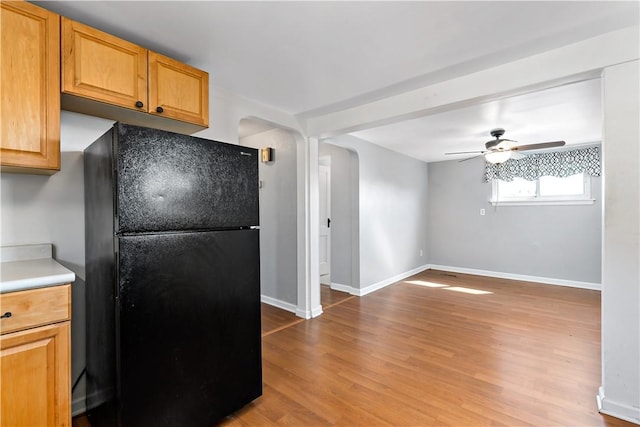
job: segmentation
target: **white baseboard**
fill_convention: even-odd
[[[87,412],[87,405],[86,407],[87,395],[73,399],[72,404],[72,416],[76,416]],[[98,391],[91,395],[91,400],[95,402],[103,402],[101,404],[113,398],[113,391],[110,389],[105,391]]]
[[[296,309],[295,313],[296,315],[297,316],[307,320],[313,318],[320,316],[323,313],[322,306],[320,305],[310,310],[306,310]]]
[[[428,266],[429,269],[440,270],[458,273],[469,274],[516,280],[542,283],[547,284],[571,287],[601,291],[601,284],[597,283],[585,282],[535,276],[508,273],[474,269],[450,266],[436,265],[432,264]]]
[[[354,288],[348,285],[339,284],[339,283],[332,282],[330,285],[331,289],[343,292],[350,293],[348,294],[356,295],[356,288]]]
[[[311,310],[311,317],[315,318],[316,317],[320,316],[323,312],[322,307],[323,306],[319,305]]]
[[[598,409],[600,413],[614,417],[633,423],[640,425],[640,407],[634,407],[616,402],[612,402],[611,400],[605,398],[603,387],[599,387],[598,394],[596,397]]]
[[[383,288],[413,275],[421,272],[429,268],[429,265],[424,265],[384,280],[362,288],[352,288],[353,290],[352,295],[363,296]]]
[[[266,304],[271,305],[284,310],[297,314],[297,309],[296,305],[264,295],[261,295],[261,302]]]
[[[76,416],[82,414],[86,412],[86,396],[82,396],[72,400],[72,416]]]
[[[295,313],[296,315],[297,316],[307,320],[311,318],[311,310],[304,310],[296,309]]]
[[[261,302],[293,313],[297,316],[305,319],[309,319],[313,317],[316,317],[322,314],[322,307],[320,306],[314,308],[310,310],[304,310],[298,309],[296,305],[264,295],[261,295]]]

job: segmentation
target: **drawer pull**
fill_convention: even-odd
[[[8,318],[12,317],[12,313],[10,312],[6,312],[1,316],[0,317],[1,318]]]

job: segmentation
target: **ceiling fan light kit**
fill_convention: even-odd
[[[486,161],[493,164],[503,163],[512,158],[522,158],[524,155],[518,152],[521,151],[532,150],[564,146],[566,141],[557,141],[534,144],[520,145],[519,147],[510,143],[518,143],[516,141],[500,137],[506,132],[503,128],[496,128],[490,131],[490,135],[496,139],[485,142],[486,151],[445,153],[446,154],[466,154],[477,153],[484,156]],[[463,161],[470,159],[464,159]]]
[[[497,164],[505,162],[511,158],[511,151],[491,151],[485,154],[485,160],[490,163],[495,164]]]

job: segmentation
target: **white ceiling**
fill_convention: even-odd
[[[317,116],[500,64],[638,23],[639,5],[638,1],[515,1],[313,2],[122,1],[35,1],[44,7],[209,71],[213,85],[304,118]],[[590,99],[593,89],[586,83],[584,87],[564,88],[574,105],[552,91],[548,101],[540,94],[484,104],[379,129],[357,132],[359,136],[425,160],[435,160],[443,151],[470,148],[461,141],[473,142],[471,149],[480,148],[492,127],[507,127],[507,137],[530,142],[560,138],[569,141],[597,140],[599,136],[579,126],[576,113],[565,120],[565,113],[572,111],[593,111],[599,108],[599,99]],[[548,122],[573,123],[577,126],[558,129]],[[563,109],[545,104],[562,100]],[[572,134],[574,128],[580,129],[580,134]]]
[[[527,94],[484,103],[385,126],[352,133],[354,136],[428,162],[469,158],[470,154],[462,155],[444,155],[445,152],[484,150],[484,143],[492,138],[489,133],[491,129],[500,127],[506,130],[504,137],[516,141],[521,145],[552,141],[564,140],[569,145],[577,145],[601,142],[602,120],[600,79],[594,79]]]

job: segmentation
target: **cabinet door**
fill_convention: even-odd
[[[1,59],[1,80],[0,87],[1,97],[0,120],[0,156],[3,171],[25,171],[19,169],[25,167],[50,173],[60,169],[60,50],[59,15],[25,2],[4,2],[0,2]]]
[[[70,321],[3,335],[0,338],[1,383],[0,387],[1,397],[0,426],[70,426]]]
[[[200,125],[207,126],[209,122],[208,95],[208,73],[149,50],[149,112],[158,115]]]
[[[62,92],[67,93],[135,110],[147,111],[147,50],[139,46],[85,25],[63,17],[62,22]]]

